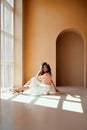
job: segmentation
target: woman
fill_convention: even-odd
[[[49,94],[51,91],[52,90],[54,92],[58,92],[58,90],[57,90],[55,85],[54,84],[53,80],[52,79],[51,69],[49,64],[45,62],[44,63],[43,62],[39,71],[36,76],[36,77],[31,78],[22,88],[19,88],[13,89],[14,94],[16,92],[24,92],[24,90],[30,89],[30,94],[39,95],[45,94]]]

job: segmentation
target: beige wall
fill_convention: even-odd
[[[69,28],[73,28],[81,32],[86,38],[87,40],[87,25],[86,27],[87,19],[86,15],[87,13],[87,5],[85,0],[24,0],[24,78],[25,78],[24,82],[25,82],[30,78],[36,74],[40,65],[43,61],[47,61],[51,66],[52,68],[53,78],[56,82],[56,39],[60,32],[61,32],[65,29]]]
[[[22,31],[23,29],[22,24],[23,26],[22,19],[23,16],[22,13],[23,15],[22,10],[23,12],[22,5],[22,0],[15,0],[15,8],[14,12],[15,10],[14,23],[14,30],[15,34],[13,35],[15,35],[14,40],[15,44],[14,45],[15,49],[14,62],[15,69],[14,67],[14,85],[15,87],[19,87],[22,86],[23,82],[23,73],[22,68],[23,70],[23,63],[22,65],[23,61],[23,60],[22,56],[23,58],[23,53],[22,48],[23,50],[23,43],[22,45],[23,41]]]

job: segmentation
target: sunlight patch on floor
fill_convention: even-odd
[[[74,95],[74,97],[80,98],[80,95]]]
[[[59,103],[59,100],[50,99],[46,98],[40,98],[33,104],[42,106],[46,107],[57,108]]]
[[[35,98],[36,97],[23,95],[18,95],[18,96],[12,99],[12,101],[24,103],[28,103],[32,102]]]
[[[58,96],[50,95],[43,95],[45,96],[40,96],[44,98],[56,99],[60,99],[61,97],[62,96]]]
[[[81,102],[80,96],[79,95],[71,96],[73,95],[68,95],[67,97],[66,95],[66,100],[75,101]]]
[[[10,93],[4,92],[6,93],[1,93],[1,99],[7,100],[13,97],[14,95],[11,93]]]
[[[67,101],[64,101],[62,107],[63,110],[71,111],[80,113],[84,113],[83,112],[82,104],[80,103]]]

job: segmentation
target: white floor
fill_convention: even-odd
[[[2,99],[0,102],[0,130],[87,130],[87,88],[79,87],[59,87],[59,89],[61,92],[55,95],[39,96],[30,96],[26,93],[22,94],[12,94],[11,92],[3,93],[2,95]]]

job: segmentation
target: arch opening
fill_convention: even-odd
[[[63,31],[58,35],[58,36],[56,40],[56,86],[86,86],[86,49],[85,42],[83,37],[80,33],[80,32],[77,31],[72,29],[67,29]]]

